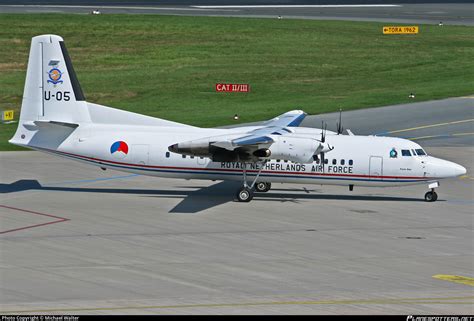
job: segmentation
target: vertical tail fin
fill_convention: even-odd
[[[51,121],[77,124],[91,121],[85,98],[79,83],[63,40],[59,35],[41,35],[32,38],[25,85],[20,116],[20,120],[17,132],[10,142],[15,143],[19,142],[23,145],[28,143],[28,136],[33,135],[35,121]],[[25,129],[31,131],[25,133]]]
[[[55,35],[42,35],[33,38],[32,41],[26,81],[24,95],[27,99],[23,100],[22,107],[29,114],[30,102],[33,102],[36,108],[37,116],[37,120],[49,120],[69,122],[79,122],[88,120],[85,102],[85,98],[72,65],[70,58],[62,38]],[[40,100],[40,104],[36,103]]]

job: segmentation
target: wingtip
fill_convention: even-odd
[[[302,110],[292,110],[286,113],[287,114],[306,114],[304,115],[308,114]]]

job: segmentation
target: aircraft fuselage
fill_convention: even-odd
[[[411,141],[398,138],[369,136],[355,136],[327,134],[327,142],[335,148],[326,154],[327,163],[323,165],[319,159],[303,164],[273,159],[264,164],[247,164],[247,176],[255,176],[261,166],[265,166],[260,175],[260,180],[268,182],[368,186],[398,186],[424,183],[458,175],[464,168],[454,163],[425,155],[418,155],[416,151],[420,149],[419,145]],[[104,168],[152,176],[189,179],[232,180],[242,180],[243,162],[213,162],[208,158],[179,155],[168,151],[168,147],[178,141],[184,141],[214,135],[223,135],[242,131],[243,128],[229,129],[176,128],[170,127],[122,126],[119,131],[114,125],[93,125],[78,128],[59,146],[50,148],[38,147],[37,149]],[[301,132],[300,136],[317,137],[320,133],[320,129],[304,128],[296,128],[296,133]],[[112,146],[118,142],[125,143],[127,150],[112,151]],[[402,151],[409,151],[410,155],[402,155]]]

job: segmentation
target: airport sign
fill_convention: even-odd
[[[233,84],[217,83],[215,86],[216,93],[217,92],[250,92],[250,85],[248,84]]]
[[[418,34],[419,30],[419,27],[417,26],[384,26],[383,29],[383,34]]]
[[[14,111],[12,110],[7,110],[2,112],[2,121],[12,121],[14,118]]]

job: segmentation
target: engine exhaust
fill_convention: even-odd
[[[271,151],[269,149],[265,148],[261,149],[260,149],[253,152],[253,155],[256,157],[267,158],[271,156]]]

